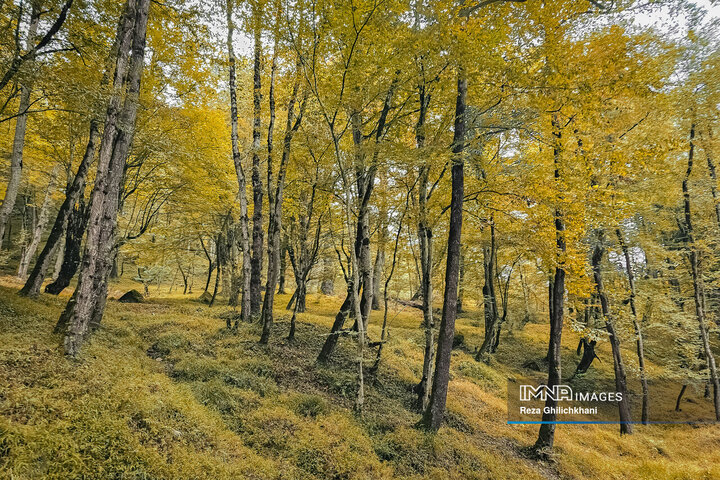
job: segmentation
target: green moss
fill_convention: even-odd
[[[326,401],[321,397],[317,395],[298,395],[293,398],[291,403],[296,414],[307,417],[315,418],[328,412],[329,408]]]
[[[507,380],[504,376],[500,374],[494,369],[483,362],[479,361],[466,361],[458,364],[457,368],[462,374],[471,379],[476,383],[484,388],[491,389],[502,388]]]

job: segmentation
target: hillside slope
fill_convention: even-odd
[[[351,339],[343,338],[331,364],[320,367],[314,362],[340,299],[309,296],[308,313],[300,315],[296,343],[287,343],[287,314],[281,308],[269,347],[258,345],[259,326],[243,324],[235,335],[225,331],[223,316],[232,313],[227,307],[209,308],[187,296],[155,296],[149,303],[134,305],[110,302],[102,325],[77,361],[63,357],[52,328],[67,298],[44,296],[35,301],[18,297],[12,280],[6,277],[0,290],[0,478],[56,478],[181,479],[206,478],[297,479],[466,478],[470,479],[615,478],[720,479],[720,430],[715,426],[637,426],[635,435],[620,438],[615,425],[557,427],[555,462],[542,464],[524,453],[536,437],[536,427],[506,425],[506,376],[522,373],[522,363],[542,355],[548,326],[532,324],[503,336],[497,358],[488,365],[474,361],[471,351],[483,335],[478,312],[469,312],[457,325],[465,343],[454,352],[446,424],[436,436],[413,428],[420,416],[413,408],[412,386],[418,382],[422,366],[421,313],[395,304],[390,313],[390,335],[377,374],[369,379],[365,410],[361,418],[351,411],[356,388]],[[565,371],[574,368],[576,334],[566,333]],[[610,375],[611,364],[605,361],[593,365],[597,375]],[[369,331],[371,338],[379,337],[379,313]],[[611,358],[602,348],[600,358]]]

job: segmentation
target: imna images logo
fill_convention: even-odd
[[[520,385],[520,401],[530,401],[535,400],[546,401],[549,399],[554,401],[573,400],[573,391],[571,387],[567,385],[555,385],[551,387],[544,385],[535,386],[526,384],[524,385]]]

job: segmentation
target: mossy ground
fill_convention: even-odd
[[[523,330],[504,334],[499,352],[489,364],[475,362],[471,351],[483,335],[478,312],[468,312],[457,321],[466,346],[454,350],[446,423],[435,436],[414,428],[420,416],[413,408],[413,388],[421,374],[423,337],[420,311],[392,304],[389,314],[390,333],[377,374],[368,378],[363,416],[353,413],[356,384],[352,338],[342,338],[330,364],[321,367],[314,362],[341,299],[310,295],[307,314],[300,314],[296,342],[285,341],[288,329],[287,296],[278,296],[274,334],[269,346],[258,345],[259,325],[241,324],[236,334],[225,331],[223,316],[232,312],[226,306],[206,307],[189,296],[155,294],[146,304],[121,304],[110,300],[103,323],[77,360],[64,357],[52,328],[67,298],[43,295],[35,301],[16,296],[18,285],[7,276],[0,285],[0,478],[235,479],[284,479],[329,478],[337,479],[428,478],[434,479],[637,478],[678,479],[720,478],[720,429],[716,426],[637,426],[635,435],[620,437],[616,425],[559,426],[556,435],[556,454],[553,463],[538,462],[525,454],[536,438],[537,427],[506,424],[506,376],[523,373],[522,363],[543,356],[548,325],[528,324]],[[576,334],[565,334],[565,372],[574,368]],[[590,375],[610,375],[612,366],[606,361],[594,364]],[[377,340],[381,314],[376,313],[368,334]],[[601,358],[612,358],[602,346]],[[124,285],[110,293],[117,298]]]

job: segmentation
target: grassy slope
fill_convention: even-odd
[[[527,459],[523,453],[536,437],[536,427],[506,425],[505,377],[521,372],[522,362],[542,355],[548,332],[546,325],[528,325],[523,331],[504,336],[496,359],[489,366],[473,360],[471,353],[459,348],[453,355],[453,379],[450,386],[447,423],[436,436],[412,428],[420,416],[413,411],[411,387],[420,379],[423,339],[419,312],[400,307],[390,312],[391,335],[378,372],[367,393],[364,417],[352,414],[355,386],[351,339],[343,338],[331,365],[320,367],[313,362],[341,300],[316,296],[308,297],[308,313],[301,315],[297,343],[286,343],[287,323],[282,308],[270,347],[258,346],[259,327],[243,324],[236,336],[223,331],[225,307],[210,308],[177,295],[158,298],[145,305],[125,305],[110,301],[104,323],[77,361],[62,357],[52,326],[67,298],[44,296],[35,302],[15,295],[17,288],[6,276],[0,288],[0,478],[285,478],[368,478],[525,478],[720,478],[720,430],[715,426],[637,426],[635,436],[620,438],[615,426],[559,426],[556,436],[557,462],[548,465]],[[482,331],[476,312],[459,319],[458,328],[468,345],[477,345]],[[564,372],[573,369],[576,336],[567,332]],[[596,375],[610,375],[611,365],[606,361],[594,365]],[[378,326],[370,326],[370,337],[379,337]],[[287,296],[279,296],[277,306],[284,306]],[[602,348],[600,358],[612,358]],[[380,324],[380,313],[371,323]]]

